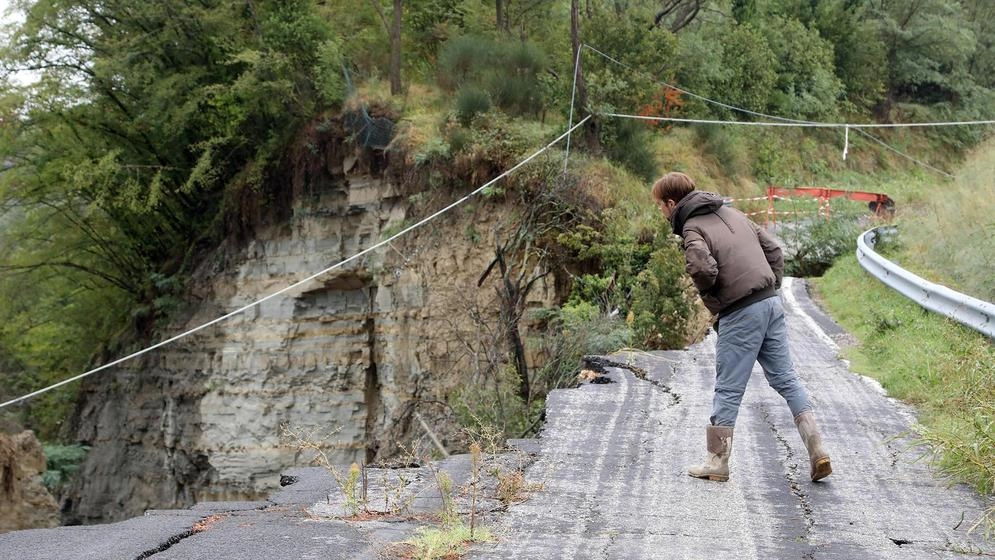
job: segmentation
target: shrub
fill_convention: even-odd
[[[47,444],[43,447],[46,460],[46,470],[42,476],[42,482],[51,493],[57,494],[60,488],[76,471],[86,457],[90,447],[78,444],[67,445]]]
[[[673,236],[663,236],[664,242],[653,252],[645,269],[638,275],[634,284],[630,314],[636,343],[643,349],[669,349],[682,347],[686,344],[689,328],[697,314],[696,299],[690,288],[684,269],[683,255]]]
[[[473,36],[462,36],[447,42],[439,54],[439,82],[442,87],[451,90],[462,90],[472,86],[475,90],[485,92],[497,107],[512,115],[539,114],[544,110],[549,89],[541,76],[549,65],[548,57],[538,46],[529,42],[519,42],[501,43]],[[480,100],[480,94],[474,94],[476,99]]]
[[[450,91],[454,91],[464,84],[475,81],[479,81],[479,73],[481,69],[494,62],[498,55],[497,45],[492,40],[471,36],[461,36],[450,40],[445,43],[439,53],[438,66],[439,71],[438,80],[440,86]]]
[[[487,92],[475,86],[467,85],[461,88],[457,94],[456,100],[457,110],[457,119],[463,127],[468,127],[476,115],[487,112],[491,107],[491,101]]]
[[[684,259],[676,238],[666,230],[658,231],[648,228],[632,234],[631,213],[620,213],[618,208],[610,208],[600,213],[605,230],[581,229],[559,237],[560,244],[573,250],[599,272],[580,275],[574,278],[569,304],[577,313],[585,309],[596,309],[601,316],[626,316],[630,340],[641,347],[654,349],[684,347],[697,317],[697,299],[684,270]]]
[[[595,305],[584,300],[553,310],[543,310],[536,315],[548,320],[546,334],[534,341],[533,348],[547,359],[534,378],[547,390],[567,386],[572,383],[583,356],[587,354],[608,354],[630,345],[633,340],[633,332],[618,313],[605,314]]]
[[[513,364],[506,364],[494,372],[493,376],[485,382],[465,384],[447,399],[452,404],[458,423],[468,430],[478,431],[485,427],[492,427],[505,434],[505,438],[513,438],[524,437],[535,428],[544,409],[544,400],[537,398],[528,404],[518,395],[519,379]]]
[[[546,93],[544,85],[540,77],[549,64],[548,57],[538,46],[529,42],[519,42],[503,47],[501,54],[501,59],[488,78],[488,89],[494,97],[496,104],[503,110],[514,115],[539,114],[544,107]]]
[[[842,216],[834,216],[831,220],[815,216],[809,221],[800,221],[787,224],[781,230],[781,237],[786,249],[785,275],[802,277],[821,276],[833,263],[839,255],[856,251],[856,239],[860,232],[859,225],[855,219]]]
[[[642,123],[629,119],[612,119],[602,123],[599,129],[602,145],[608,157],[641,178],[647,181],[652,181],[657,177],[658,173],[655,154],[651,148],[651,140],[650,133]]]

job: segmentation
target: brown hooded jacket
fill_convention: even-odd
[[[716,194],[697,190],[690,193],[678,202],[671,215],[673,231],[682,237],[687,271],[698,290],[706,307],[713,313],[720,316],[775,295],[781,284],[784,264],[782,250],[775,239],[738,210],[723,205],[723,199]]]

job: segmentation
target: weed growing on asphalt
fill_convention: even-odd
[[[493,540],[491,533],[485,528],[478,528],[474,530],[461,522],[454,525],[439,528],[431,527],[420,528],[412,538],[404,542],[400,551],[405,557],[419,560],[448,559],[461,556],[466,553],[468,545],[475,542],[487,542]]]
[[[410,508],[415,496],[406,492],[412,482],[399,471],[392,479],[390,470],[384,469],[380,478],[380,482],[384,495],[384,510],[382,511],[395,515],[400,515],[406,513]]]
[[[363,511],[367,511],[367,499],[365,493],[359,491],[360,486],[359,482],[362,475],[362,470],[359,464],[352,463],[344,480],[336,479],[342,489],[343,494],[345,498],[345,507],[352,515],[356,515]]]
[[[436,527],[423,527],[418,529],[412,538],[398,544],[392,551],[405,558],[430,560],[440,558],[455,558],[463,555],[470,543],[490,541],[493,537],[488,529],[476,525],[476,488],[480,470],[480,445],[471,444],[471,478],[470,483],[471,503],[469,519],[469,525],[459,516],[454,497],[454,483],[449,474],[436,468],[430,464],[439,490],[443,508],[440,513],[440,525]]]
[[[456,525],[461,523],[455,504],[453,496],[453,481],[449,474],[441,471],[436,470],[435,475],[441,498],[442,504],[442,510],[440,515],[443,525]]]
[[[345,501],[345,506],[350,516],[355,516],[368,511],[365,478],[365,468],[355,463],[351,465],[348,472],[344,474],[332,463],[325,450],[332,446],[326,443],[327,436],[323,438],[317,437],[313,434],[284,425],[281,429],[281,435],[300,451],[310,451],[314,453],[311,463],[324,468],[332,475],[339,487]],[[335,429],[329,436],[339,431]],[[328,502],[331,503],[331,496],[329,496]]]

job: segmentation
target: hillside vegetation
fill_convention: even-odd
[[[995,71],[995,7],[985,0],[876,1],[716,0],[647,1],[379,0],[213,2],[40,0],[21,2],[25,22],[6,29],[0,63],[7,77],[29,68],[36,78],[0,81],[0,373],[4,399],[47,385],[150,341],[183,304],[186,281],[201,258],[223,240],[244,241],[261,221],[281,219],[289,196],[282,174],[290,145],[303,129],[361,111],[397,121],[385,166],[423,206],[442,207],[440,184],[471,190],[587,115],[594,118],[574,135],[566,175],[558,171],[565,155],[560,146],[518,181],[496,186],[493,197],[538,181],[563,187],[562,214],[577,217],[576,225],[517,247],[557,257],[571,272],[570,296],[559,308],[543,310],[547,336],[527,342],[548,360],[534,366],[541,390],[568,383],[578,355],[636,345],[645,348],[679,347],[699,335],[704,323],[683,274],[680,252],[645,197],[649,182],[662,171],[674,169],[691,173],[703,188],[735,196],[761,194],[763,185],[822,184],[864,190],[885,180],[945,184],[900,154],[906,152],[940,169],[952,169],[986,134],[981,126],[851,133],[843,160],[844,136],[840,130],[653,123],[602,116],[611,113],[738,121],[764,120],[763,113],[794,119],[845,122],[947,121],[992,117]],[[72,386],[32,401],[14,418],[53,440],[74,397]],[[524,397],[515,430],[531,427],[543,395]],[[488,418],[487,396],[463,394],[467,418]],[[516,357],[506,353],[497,375],[506,376]],[[582,70],[573,80],[578,54]]]

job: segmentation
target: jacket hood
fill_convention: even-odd
[[[692,191],[678,202],[671,216],[671,220],[674,233],[683,237],[683,228],[686,220],[693,216],[713,212],[724,205],[723,199],[717,194],[705,191]]]

